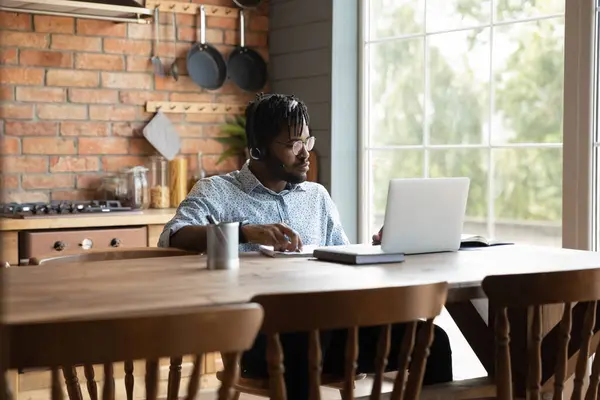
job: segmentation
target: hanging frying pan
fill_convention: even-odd
[[[236,5],[241,8],[248,9],[256,8],[263,1],[261,0],[233,0]]]
[[[256,51],[245,46],[245,20],[244,11],[240,9],[240,46],[235,49],[230,55],[227,64],[227,68],[230,79],[240,88],[245,91],[254,92],[258,91],[265,86],[267,78],[267,69],[265,61]],[[237,3],[243,0],[233,0]]]
[[[205,5],[200,6],[200,42],[195,44],[188,53],[187,58],[187,67],[189,75],[196,84],[205,89],[210,90],[215,90],[221,88],[226,78],[226,63],[221,53],[214,47],[206,43],[206,22]]]

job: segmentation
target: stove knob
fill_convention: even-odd
[[[111,240],[110,245],[113,247],[119,247],[121,244],[121,240],[117,238],[115,238]]]
[[[84,250],[88,250],[92,248],[93,246],[93,242],[91,239],[85,238],[85,240],[84,238],[80,244],[80,247]]]
[[[66,244],[64,242],[60,241],[56,241],[53,246],[56,251],[62,251],[66,248]]]

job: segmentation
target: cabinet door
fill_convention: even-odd
[[[157,247],[157,245],[160,235],[164,229],[164,225],[148,225],[147,228],[148,235],[147,240],[147,246],[150,247]]]

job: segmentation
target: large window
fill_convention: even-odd
[[[386,206],[388,182],[391,178],[465,176],[472,178],[464,232],[520,242],[556,246],[561,246],[563,148],[563,96],[565,0],[364,0],[362,68],[363,163],[363,197],[366,201],[362,214],[362,241],[381,227]]]

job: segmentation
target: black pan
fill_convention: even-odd
[[[264,59],[255,51],[245,46],[245,20],[244,11],[240,9],[240,35],[241,39],[240,44],[230,55],[227,64],[227,68],[230,79],[240,88],[245,91],[254,92],[258,91],[265,86],[267,79],[267,68]]]
[[[261,0],[233,0],[233,1],[238,7],[246,9],[250,9],[258,7],[258,5],[263,1]]]
[[[206,43],[206,21],[205,6],[200,6],[200,42],[195,44],[190,50],[187,56],[187,65],[188,73],[194,82],[201,87],[208,90],[216,90],[223,86],[227,73],[227,66],[221,53],[214,47]]]

